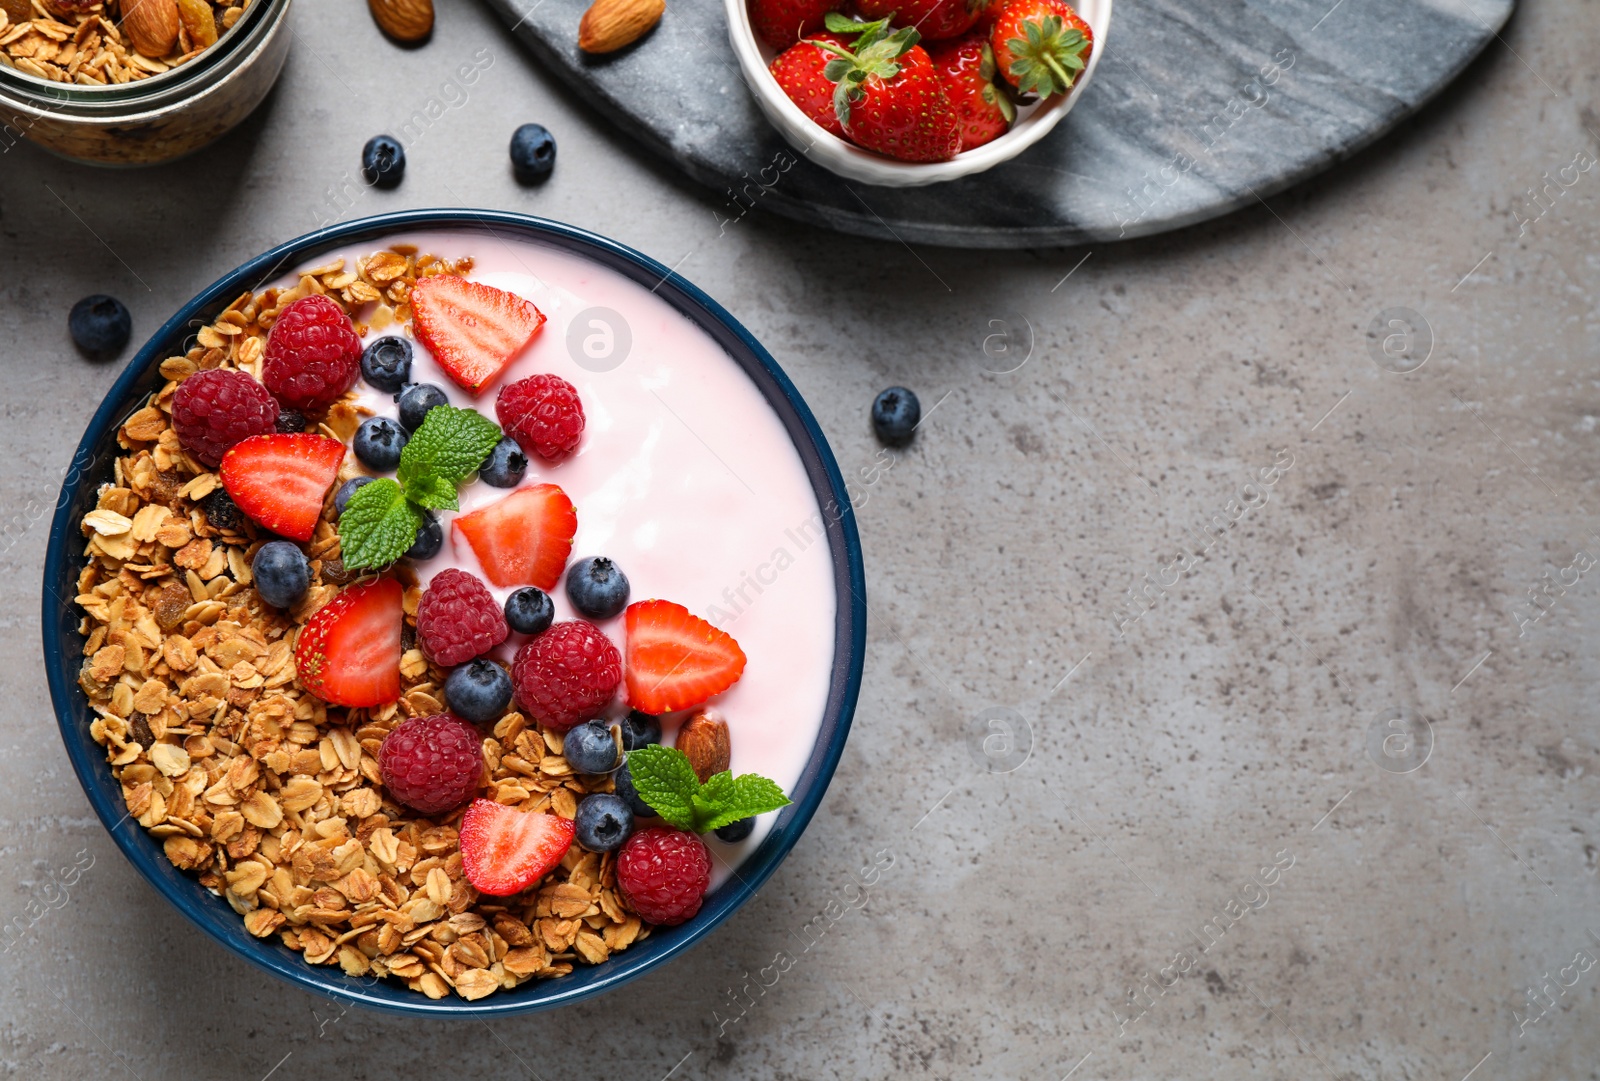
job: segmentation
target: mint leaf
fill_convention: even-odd
[[[457,488],[452,482],[429,472],[424,472],[412,478],[406,485],[405,492],[407,498],[421,507],[436,510],[459,510],[459,505]]]
[[[697,816],[696,828],[698,832],[710,832],[739,820],[776,810],[790,804],[779,786],[768,778],[755,774],[747,774],[734,777],[728,771],[709,778],[702,789],[702,799],[707,805],[704,818]],[[714,798],[707,795],[713,791],[717,794]]]
[[[686,755],[674,748],[647,746],[628,753],[627,763],[637,794],[670,825],[698,833],[707,833],[736,821],[788,806],[790,802],[775,782],[756,774],[733,776],[728,770],[715,774],[703,784],[699,782]]]
[[[693,829],[696,820],[694,800],[701,788],[686,755],[676,749],[659,746],[646,746],[628,753],[626,762],[635,788],[640,798],[653,809],[669,824],[682,829]]]
[[[414,542],[423,520],[420,512],[407,498],[399,483],[385,477],[363,486],[353,493],[339,519],[338,527],[341,543],[341,559],[347,571],[383,567],[401,557]]]
[[[478,468],[503,435],[497,425],[474,410],[442,405],[428,411],[421,426],[413,434],[402,451],[398,471],[399,482],[414,501],[440,509],[456,509],[454,485]],[[448,505],[440,502],[446,484],[449,488]],[[418,497],[427,494],[432,501],[426,502]]]

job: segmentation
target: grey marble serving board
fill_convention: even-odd
[[[1494,37],[1511,14],[1515,0],[1159,0],[1123,0],[1115,8],[1102,62],[1077,107],[1048,137],[1011,161],[974,177],[918,189],[893,189],[848,182],[803,159],[783,173],[773,165],[789,147],[759,112],[745,86],[729,43],[720,0],[678,0],[649,37],[611,58],[587,58],[576,49],[577,22],[590,0],[486,0],[538,57],[626,132],[729,199],[724,217],[739,217],[750,205],[852,234],[961,247],[1012,248],[1078,243],[1155,234],[1222,215],[1310,176],[1359,150],[1423,105],[1461,71]]]

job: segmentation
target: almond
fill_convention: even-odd
[[[418,42],[428,37],[434,25],[434,11],[433,0],[368,0],[370,13],[381,29],[393,39],[406,43]]]
[[[688,719],[679,731],[674,745],[687,757],[699,780],[704,783],[713,775],[730,769],[731,760],[729,726],[715,710],[701,709]]]
[[[121,29],[139,54],[151,58],[160,58],[169,54],[177,43],[180,25],[179,12],[175,0],[122,0],[122,18]]]
[[[580,49],[590,54],[603,54],[616,51],[636,41],[656,25],[664,12],[665,0],[596,0],[583,15],[580,23],[578,43]]]

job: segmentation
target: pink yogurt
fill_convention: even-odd
[[[646,287],[578,256],[524,240],[443,232],[417,232],[340,251],[347,264],[391,244],[407,244],[444,258],[473,257],[471,279],[521,295],[538,306],[548,320],[529,347],[477,398],[456,385],[417,341],[411,380],[441,386],[455,405],[474,407],[492,420],[498,387],[536,373],[555,373],[578,388],[587,424],[578,452],[555,466],[532,454],[522,486],[557,483],[575,504],[578,521],[572,556],[606,555],[617,562],[631,582],[631,600],[674,600],[735,636],[748,659],[742,680],[710,702],[730,723],[733,773],[761,773],[792,793],[817,739],[831,676],[836,609],[833,573],[818,503],[793,442],[754,384],[718,344]],[[441,513],[446,539],[440,555],[416,567],[421,581],[452,565],[483,575],[470,546],[450,528],[451,512]],[[620,314],[632,339],[626,358],[609,371],[620,335],[587,317],[569,350],[569,329],[576,316],[598,306]],[[733,847],[707,836],[717,857],[714,887],[761,841],[775,815],[765,815],[750,838]],[[510,494],[475,481],[460,490],[463,513]],[[360,383],[360,402],[376,414],[395,416],[393,396]],[[579,618],[559,585],[552,593],[557,620]],[[620,650],[625,643],[621,616],[600,624]],[[664,743],[670,744],[683,716],[663,717]],[[524,636],[514,634],[498,653],[508,661]],[[409,335],[409,326],[394,325],[366,336]],[[621,716],[627,708],[618,700],[606,715]],[[502,602],[510,590],[490,588]]]

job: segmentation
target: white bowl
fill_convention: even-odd
[[[902,162],[873,153],[834,136],[811,120],[785,93],[767,68],[777,54],[757,38],[751,26],[746,0],[725,0],[730,39],[744,78],[762,111],[788,142],[814,162],[836,174],[865,183],[893,187],[913,187],[948,181],[983,171],[1009,159],[1044,137],[1073,108],[1089,83],[1105,50],[1113,0],[1068,0],[1091,28],[1095,39],[1089,62],[1066,95],[1019,108],[1016,120],[1007,134],[945,162],[923,163]]]

